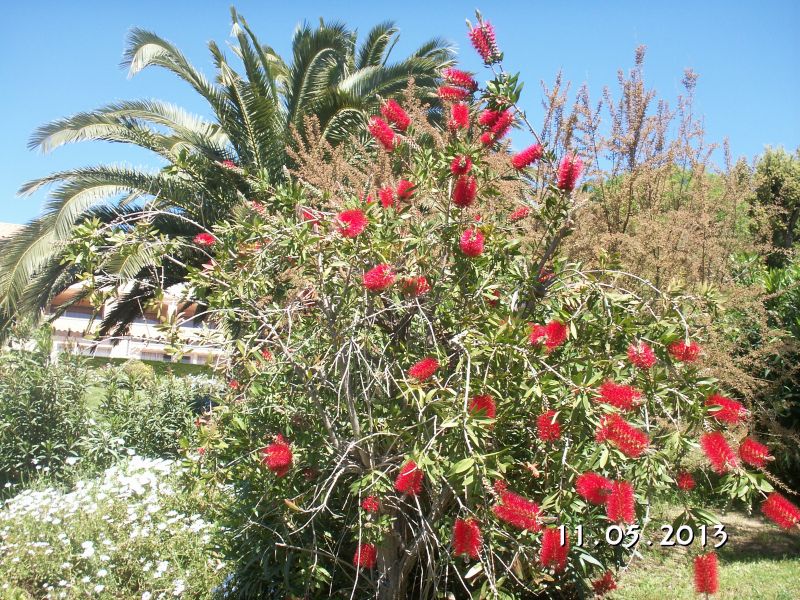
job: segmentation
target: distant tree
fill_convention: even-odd
[[[768,148],[756,163],[756,201],[763,206],[773,209],[772,228],[772,242],[776,251],[771,254],[767,260],[771,267],[785,265],[787,253],[798,240],[798,227],[800,223],[800,147],[792,154],[781,148]]]

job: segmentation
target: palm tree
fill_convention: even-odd
[[[133,76],[149,66],[165,68],[190,85],[210,106],[211,120],[195,116],[172,104],[155,100],[135,100],[115,103],[44,125],[34,133],[28,147],[48,152],[64,144],[92,139],[129,144],[148,149],[168,165],[156,172],[105,164],[57,172],[24,185],[19,192],[24,195],[53,184],[44,212],[0,246],[0,336],[16,318],[40,314],[53,297],[77,281],[79,268],[65,260],[64,248],[82,223],[97,221],[130,229],[148,213],[147,224],[167,239],[188,238],[226,217],[261,185],[281,183],[288,159],[286,149],[293,128],[303,130],[305,117],[313,114],[319,121],[322,134],[333,143],[364,126],[368,116],[377,110],[379,99],[399,95],[413,76],[419,95],[435,106],[439,71],[452,63],[453,51],[442,39],[433,39],[399,62],[388,63],[399,32],[391,21],[373,27],[359,46],[356,33],[340,23],[321,23],[314,29],[303,23],[293,34],[291,62],[287,62],[270,47],[260,43],[243,17],[232,8],[233,34],[237,43],[231,46],[245,72],[238,73],[215,42],[209,43],[217,74],[213,83],[197,70],[175,46],[153,33],[139,29],[131,30],[123,62]],[[120,279],[133,283],[101,323],[101,335],[123,333],[160,286],[150,285],[157,252],[145,246],[135,253],[111,257],[110,264],[116,266]],[[200,266],[203,256],[185,245],[175,260],[160,263],[161,286],[183,282],[187,266]]]

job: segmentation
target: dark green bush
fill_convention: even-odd
[[[10,346],[0,352],[0,485],[7,494],[19,485],[42,476],[56,482],[67,482],[79,475],[91,475],[109,466],[121,455],[135,452],[144,456],[169,457],[178,455],[180,438],[192,438],[194,417],[210,404],[214,394],[214,381],[204,377],[157,376],[152,368],[139,361],[130,361],[120,366],[109,365],[100,369],[88,365],[85,359],[67,354],[59,355],[57,362],[51,359],[51,345],[48,329],[23,332]]]
[[[209,379],[197,377],[155,376],[146,366],[137,361],[126,364],[119,368],[110,368],[104,371],[103,398],[98,409],[98,418],[115,438],[121,438],[127,448],[134,449],[138,454],[148,456],[178,456],[180,438],[193,429],[192,423],[196,415],[213,394],[214,385]]]
[[[738,257],[739,271],[736,276],[740,284],[761,292],[767,324],[774,339],[770,345],[749,313],[728,310],[724,316],[738,336],[737,346],[741,352],[761,353],[759,359],[752,361],[752,374],[760,383],[754,404],[755,418],[760,433],[774,444],[776,460],[771,469],[778,477],[795,486],[800,484],[800,260],[796,259],[782,267],[767,267],[762,256]]]
[[[70,458],[80,455],[91,425],[90,417],[83,399],[89,376],[79,363],[66,357],[57,363],[50,361],[49,341],[41,334],[34,351],[10,350],[0,353],[0,485],[17,484],[40,474],[58,475]]]

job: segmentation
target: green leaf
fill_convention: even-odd
[[[721,523],[720,519],[715,515],[709,511],[701,508],[694,507],[690,509],[690,513],[701,523],[706,524],[717,524]]]
[[[465,472],[469,469],[475,464],[475,460],[472,458],[466,458],[459,461],[452,466],[450,470],[450,475],[454,475]]]
[[[471,567],[463,577],[468,580],[473,578],[483,571],[483,564],[479,562]]]
[[[609,448],[604,446],[601,453],[598,463],[599,468],[603,469],[606,465],[609,457]]]

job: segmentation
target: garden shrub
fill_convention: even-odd
[[[684,509],[674,524],[696,527],[716,520],[701,504],[711,493],[762,505],[764,513],[785,528],[797,525],[800,510],[775,491],[763,472],[770,451],[748,435],[748,411],[704,372],[704,341],[685,316],[692,296],[662,292],[640,277],[566,262],[558,251],[587,195],[579,184],[583,165],[568,136],[511,155],[505,137],[513,126],[531,126],[517,105],[522,85],[502,68],[492,28],[481,20],[469,36],[493,75],[481,90],[469,73],[449,69],[439,93],[445,109],[433,115],[415,99],[413,81],[404,98],[387,103],[365,126],[371,137],[349,139],[334,147],[322,138],[312,118],[296,136],[287,184],[270,185],[244,155],[235,165],[251,190],[234,217],[191,239],[164,241],[143,231],[92,235],[93,246],[188,244],[209,258],[202,269],[191,269],[186,299],[205,307],[219,325],[230,355],[228,397],[200,420],[199,445],[189,453],[212,515],[221,522],[220,549],[235,565],[235,593],[242,598],[292,597],[383,598],[583,596],[613,588],[617,570],[630,559],[636,529],[649,525],[649,504],[678,492]],[[91,274],[114,270],[100,252],[88,252]],[[711,580],[716,558],[701,558],[701,578]],[[703,451],[703,468],[689,471],[689,455]],[[608,540],[617,531],[627,535],[625,546]],[[89,242],[74,240],[76,254]]]
[[[214,394],[215,385],[211,379],[191,376],[179,377],[168,375],[155,378],[151,372],[143,371],[138,367],[125,366],[109,369],[103,373],[103,398],[98,409],[98,417],[113,437],[122,439],[127,447],[134,449],[140,455],[158,457],[176,457],[180,450],[180,440],[194,430],[193,421]]]
[[[50,361],[50,347],[46,333],[41,333],[34,350],[5,350],[0,353],[0,486],[11,486],[31,479],[42,473],[57,476],[67,462],[79,454],[90,426],[89,415],[82,397],[89,380],[89,375],[78,362],[65,358],[57,363]]]
[[[729,331],[740,341],[738,345],[760,350],[766,346],[772,351],[764,352],[763,359],[753,366],[763,386],[759,391],[754,418],[759,429],[770,438],[775,450],[776,460],[771,470],[794,486],[800,485],[800,262],[796,259],[782,267],[767,267],[760,256],[740,257],[738,278],[741,284],[756,290],[762,295],[768,323],[773,329],[777,347],[772,348],[764,341],[763,331],[754,326],[751,313],[727,310],[724,320],[729,322]]]
[[[51,359],[49,329],[43,328],[27,332],[10,347],[0,352],[0,485],[5,496],[19,485],[43,476],[50,481],[67,483],[76,477],[94,475],[131,452],[154,457],[176,457],[194,435],[196,418],[212,404],[219,393],[218,385],[212,378],[193,376],[155,376],[152,368],[139,361],[131,361],[118,367],[92,368],[80,357],[64,353],[55,361]],[[87,402],[88,388],[93,388],[100,403]]]

